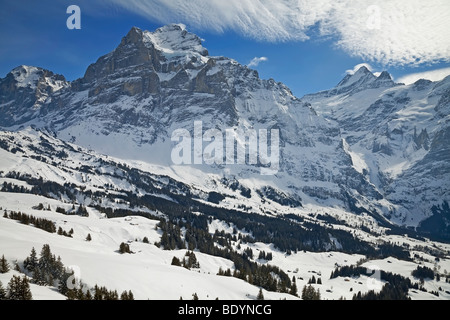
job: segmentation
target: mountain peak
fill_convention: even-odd
[[[52,84],[56,82],[60,82],[60,86],[55,85],[55,88],[58,87],[58,91],[62,86],[66,86],[68,83],[63,75],[55,74],[51,71],[39,67],[24,65],[20,65],[10,71],[9,76],[10,77],[15,80],[15,87],[28,87],[34,90],[36,86],[39,81],[51,82]]]
[[[356,84],[360,85],[364,84],[368,82],[371,82],[376,79],[376,78],[370,70],[365,66],[361,66],[356,72],[352,74],[348,74],[339,82],[337,86],[338,88],[347,87]]]
[[[133,26],[128,33],[123,39],[124,44],[135,43],[136,43],[143,40],[143,32],[140,28]]]
[[[354,74],[354,75],[361,74],[370,74],[371,72],[367,67],[363,65],[363,66],[360,67]]]
[[[382,80],[393,81],[392,76],[387,71],[383,71],[377,78],[377,80]]]
[[[153,45],[158,50],[167,56],[183,55],[188,52],[197,53],[203,56],[208,56],[208,51],[203,47],[201,38],[194,34],[187,31],[186,26],[182,24],[170,24],[157,29],[153,32],[148,31],[144,31],[144,38],[146,42]]]
[[[132,27],[115,50],[99,58],[96,63],[90,65],[87,70],[83,79],[83,83],[88,83],[113,75],[122,78],[125,73],[129,74],[133,73],[132,68],[136,71],[145,69],[147,73],[158,72],[167,72],[176,71],[184,65],[190,63],[205,64],[208,60],[208,52],[202,45],[201,39],[196,35],[187,31],[185,26],[181,24],[170,24],[157,29],[153,32],[141,29],[137,27]]]

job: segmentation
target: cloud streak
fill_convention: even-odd
[[[256,57],[254,58],[253,58],[247,66],[250,67],[256,67],[262,62],[268,61],[268,58],[266,57]]]
[[[402,0],[285,0],[281,1],[263,0],[198,0],[194,1],[176,0],[113,0],[116,4],[150,19],[162,23],[182,22],[196,29],[220,32],[232,30],[257,40],[273,42],[294,41],[305,41],[315,37],[334,40],[335,46],[354,56],[386,65],[416,65],[446,61],[450,61],[450,0],[410,0],[406,2]]]
[[[433,81],[439,81],[450,75],[450,66],[449,68],[445,68],[429,71],[419,73],[415,73],[403,76],[396,80],[396,82],[401,83],[408,85],[413,83],[420,79],[425,79]]]

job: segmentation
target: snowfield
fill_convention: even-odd
[[[200,264],[200,269],[188,269],[170,265],[173,257],[183,258],[186,250],[164,251],[153,244],[160,240],[161,232],[154,229],[158,221],[136,216],[121,218],[107,219],[91,208],[88,208],[89,217],[63,215],[54,211],[58,207],[68,206],[59,201],[33,195],[1,192],[0,197],[0,205],[3,211],[18,211],[53,221],[65,231],[74,230],[73,239],[39,229],[29,225],[24,225],[17,221],[0,217],[0,254],[4,254],[11,266],[20,265],[34,247],[38,254],[44,244],[49,244],[53,254],[60,257],[66,267],[71,267],[86,285],[91,288],[95,285],[105,286],[110,290],[117,290],[119,294],[125,290],[131,290],[136,299],[152,299],[163,300],[192,299],[192,294],[196,292],[200,299],[243,300],[256,298],[259,288],[236,278],[216,275],[220,268],[233,270],[233,261],[196,252],[195,253]],[[279,266],[291,277],[295,277],[299,293],[312,277],[321,278],[322,284],[312,284],[315,288],[320,290],[322,299],[338,299],[342,297],[350,300],[355,292],[365,293],[374,287],[368,275],[350,279],[340,277],[330,280],[330,274],[337,266],[354,265],[364,256],[333,252],[312,253],[303,251],[286,255],[267,243],[243,244],[242,250],[248,247],[252,248],[256,259],[259,251],[272,252],[273,261],[255,260],[261,263],[268,263]],[[368,261],[363,266],[371,267],[375,265],[384,270],[410,277],[417,264],[391,258],[382,260]],[[412,299],[449,299],[450,284],[444,281],[426,280],[425,287],[430,290],[441,290],[439,297],[420,291],[409,292]],[[65,299],[55,288],[38,286],[32,283],[31,288],[34,299],[54,300]],[[299,299],[293,295],[271,292],[263,290],[265,299]],[[133,254],[119,254],[118,249],[121,242],[129,243]],[[17,275],[18,271],[12,271],[0,275],[0,279],[5,287],[12,276]],[[450,259],[442,259],[435,265],[441,270],[450,270]],[[209,229],[225,229],[227,225],[215,220]],[[31,209],[40,203],[46,208],[50,205],[51,211],[43,211]],[[88,233],[93,239],[89,242],[85,240]],[[149,244],[141,242],[144,237],[148,238]],[[441,244],[447,251],[450,246]],[[424,264],[433,267],[433,262]]]

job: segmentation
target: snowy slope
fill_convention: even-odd
[[[220,268],[225,270],[234,266],[233,261],[196,252],[201,268],[191,271],[170,265],[173,256],[182,258],[186,250],[164,251],[152,244],[161,240],[161,232],[154,229],[158,221],[136,216],[109,219],[92,207],[88,207],[89,217],[63,215],[55,212],[57,206],[70,211],[74,202],[67,194],[50,194],[46,197],[20,193],[0,192],[0,206],[2,210],[22,212],[51,220],[64,230],[74,229],[73,238],[68,238],[40,230],[9,219],[0,218],[1,238],[0,253],[4,253],[10,262],[22,262],[33,246],[38,250],[47,242],[56,254],[61,256],[66,266],[77,266],[81,272],[81,278],[88,286],[101,285],[120,292],[131,289],[138,299],[178,299],[180,295],[188,300],[195,291],[201,298],[242,299],[255,298],[258,288],[237,279],[227,279],[215,275]],[[28,129],[18,133],[3,133],[0,167],[1,182],[31,191],[35,182],[31,177],[68,185],[83,185],[85,193],[76,197],[75,204],[93,205],[97,200],[86,192],[91,191],[105,193],[102,203],[113,208],[131,209],[121,196],[128,190],[144,196],[146,191],[134,185],[124,173],[118,173],[118,161],[63,142],[33,129]],[[254,262],[279,266],[291,277],[295,277],[298,288],[302,289],[313,275],[322,279],[322,285],[315,285],[325,299],[351,298],[357,291],[368,292],[372,287],[365,284],[372,279],[364,276],[350,280],[343,278],[329,279],[330,274],[336,266],[355,264],[365,255],[330,251],[318,252],[299,251],[289,254],[276,248],[272,243],[241,243],[239,253],[250,247],[254,253]],[[416,249],[410,253],[416,253],[434,261],[428,250],[437,250],[441,258],[437,265],[441,271],[448,270],[450,260],[441,256],[449,253],[450,246],[388,233],[388,229],[378,225],[378,221],[366,213],[358,216],[340,209],[308,204],[303,208],[287,208],[267,198],[263,202],[256,195],[245,201],[251,210],[260,214],[277,213],[294,214],[311,222],[330,227],[320,216],[326,213],[330,216],[340,220],[338,224],[333,223],[330,230],[335,229],[351,232],[358,238],[370,244],[389,242]],[[408,277],[418,262],[408,262],[392,258],[370,261],[386,271],[399,273]],[[219,203],[222,208],[235,208],[244,202],[238,198],[240,193],[225,188],[217,189],[217,180],[207,184],[203,183],[203,193],[213,190],[234,196]],[[236,226],[225,221],[213,219],[207,228],[212,235],[217,230],[232,234]],[[33,293],[41,299],[56,299],[61,297],[40,287],[32,286]],[[117,253],[120,242],[129,242],[134,254],[124,256]],[[445,298],[446,284],[426,281],[426,288],[433,291],[438,286],[443,287],[440,298]],[[158,217],[165,214],[143,207],[132,209]],[[170,186],[170,175],[160,176],[152,174],[154,180]],[[259,251],[272,252],[272,261],[258,260]],[[295,297],[263,291],[265,297],[274,299]],[[436,296],[420,292],[416,294],[411,291],[411,298],[428,299]],[[32,209],[41,203],[46,209],[50,204],[51,212]],[[172,201],[169,195],[155,191],[155,195]],[[253,236],[248,230],[243,229],[236,232],[245,236]],[[175,194],[183,190],[181,185],[171,191]],[[150,244],[141,243],[144,236],[149,239]],[[84,241],[89,232],[92,238],[91,242]],[[158,172],[158,168],[147,165],[154,172]],[[61,157],[60,151],[68,152],[67,156]],[[160,168],[159,173],[171,173]],[[172,177],[179,177],[176,172],[171,172]],[[253,188],[259,183],[251,180]]]
[[[73,239],[54,234],[1,217],[0,222],[0,251],[12,265],[16,261],[20,264],[33,247],[39,252],[43,244],[49,244],[54,254],[61,257],[64,264],[73,268],[87,286],[92,287],[97,284],[119,292],[131,290],[137,299],[186,299],[190,299],[195,291],[201,299],[225,299],[242,300],[255,298],[258,288],[238,279],[215,275],[219,269],[233,268],[233,263],[228,260],[195,252],[201,268],[189,270],[169,265],[174,255],[180,258],[184,256],[185,250],[164,251],[154,246],[152,242],[159,241],[161,234],[154,229],[157,221],[139,217],[105,219],[94,210],[88,209],[90,217],[68,216],[53,212],[57,206],[63,206],[62,202],[38,196],[6,193],[0,193],[0,201],[3,210],[21,211],[34,216],[49,219],[65,230],[74,229]],[[301,288],[306,285],[312,276],[322,279],[322,285],[314,285],[322,293],[322,299],[338,299],[342,297],[349,299],[358,291],[364,293],[373,287],[367,285],[370,278],[366,276],[349,280],[343,278],[329,279],[330,273],[338,266],[354,264],[364,256],[330,252],[319,253],[299,252],[288,256],[269,245],[261,243],[256,243],[249,246],[256,252],[262,250],[273,253],[273,259],[270,264],[279,266],[291,276],[296,278],[297,286]],[[417,264],[390,258],[366,262],[365,266],[373,266],[409,277]],[[35,299],[59,299],[64,298],[50,289],[32,285],[31,289]],[[445,290],[450,290],[450,284],[443,282],[427,281],[425,285],[428,290],[434,290],[441,286],[443,290],[439,299],[450,299],[450,294],[445,294]],[[294,299],[292,295],[264,291],[265,299]],[[128,242],[134,253],[122,255],[117,252],[120,242]],[[416,299],[429,299],[438,298],[428,293],[415,293],[411,291],[411,298]],[[450,268],[450,259],[442,259],[436,265],[442,270]],[[39,211],[31,208],[42,202],[46,208],[49,204],[52,211]],[[7,274],[0,275],[0,280],[5,285],[16,271],[12,271]],[[84,241],[88,233],[93,237],[91,242]],[[142,243],[143,237],[148,237],[150,244]]]
[[[65,265],[78,268],[82,282],[91,287],[97,284],[119,292],[131,289],[136,299],[180,299],[192,299],[192,294],[196,291],[200,299],[248,299],[257,295],[259,289],[241,280],[223,277],[215,275],[220,267],[229,268],[233,262],[223,259],[196,253],[201,269],[192,271],[181,267],[170,266],[173,256],[182,257],[186,251],[164,251],[151,244],[161,238],[154,228],[157,221],[136,217],[113,219],[102,219],[92,211],[90,217],[66,216],[53,212],[31,210],[31,207],[39,203],[49,204],[54,211],[59,202],[35,196],[1,193],[0,200],[3,209],[26,212],[37,217],[44,217],[53,221],[65,230],[74,229],[74,238],[67,238],[28,226],[21,225],[18,221],[0,218],[0,252],[11,261],[21,261],[30,254],[32,246],[39,252],[42,245],[49,244],[54,254],[60,256]],[[129,242],[134,254],[122,255],[117,252],[121,242]],[[271,299],[294,298],[293,296],[274,293],[264,291],[264,295]],[[54,299],[59,297],[48,292],[42,298]],[[32,290],[38,300],[42,296],[34,286]],[[141,241],[146,235],[151,243],[146,245]],[[84,241],[88,233],[93,237],[91,242]],[[2,278],[5,286],[7,276],[3,274]]]

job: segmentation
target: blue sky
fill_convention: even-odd
[[[342,8],[327,0],[269,1],[259,0],[199,1],[163,0],[60,1],[42,0],[38,1],[30,0],[8,1],[0,0],[0,77],[4,77],[13,68],[23,64],[42,67],[63,75],[70,81],[83,76],[87,67],[101,56],[113,50],[133,25],[151,31],[167,23],[183,23],[192,32],[205,39],[203,44],[212,55],[221,55],[233,58],[243,64],[248,64],[255,58],[265,57],[258,65],[253,66],[259,73],[261,78],[273,78],[286,84],[298,96],[330,88],[336,85],[355,65],[368,62],[374,72],[388,70],[396,80],[406,79],[407,75],[431,71],[430,78],[450,73],[450,24],[450,1],[431,0],[424,3],[432,3],[431,9],[414,0],[410,0],[408,7],[394,6],[398,0],[358,1],[360,7],[352,7],[353,3]],[[66,27],[67,7],[74,4],[81,8],[81,30],[70,30]],[[405,10],[397,16],[399,10]],[[422,11],[426,18],[420,16]]]

